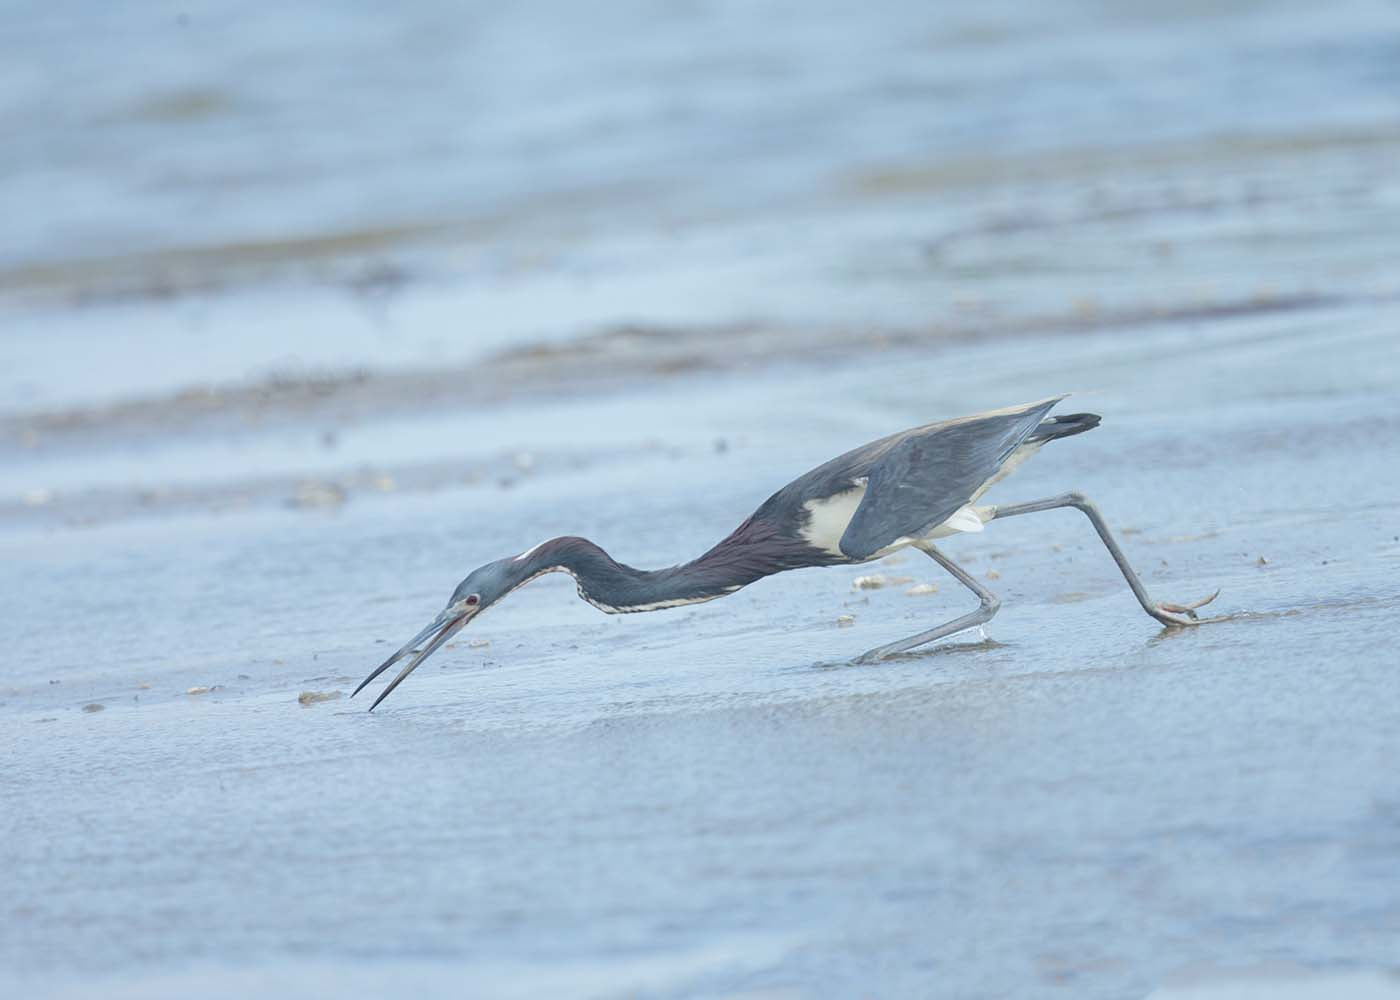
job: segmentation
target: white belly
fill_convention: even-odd
[[[866,487],[863,482],[846,491],[821,500],[808,501],[804,506],[811,516],[801,535],[807,543],[833,555],[842,556],[840,541],[866,492]],[[965,505],[944,521],[917,537],[902,537],[869,557],[875,559],[922,540],[931,540],[959,533],[982,531],[985,523],[975,507]]]

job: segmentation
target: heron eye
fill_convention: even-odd
[[[470,606],[476,606],[479,602],[479,595],[474,594],[467,597],[465,603]]]

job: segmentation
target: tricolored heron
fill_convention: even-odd
[[[581,598],[606,613],[634,613],[703,602],[726,596],[763,577],[797,568],[864,563],[908,546],[926,553],[980,599],[978,609],[930,630],[868,651],[858,659],[872,662],[983,624],[993,617],[1001,604],[991,592],[933,545],[934,540],[958,533],[980,532],[991,520],[1066,507],[1085,512],[1145,612],[1168,627],[1190,626],[1221,619],[1201,619],[1194,613],[1219,593],[1187,605],[1155,602],[1131,567],[1095,505],[1078,492],[1026,503],[976,506],[976,500],[1047,442],[1092,430],[1101,420],[1094,413],[1046,417],[1063,396],[921,426],[868,443],[809,471],[774,494],[726,538],[692,562],[655,571],[639,570],[615,561],[599,546],[581,537],[559,537],[476,569],[458,585],[444,611],[368,676],[354,693],[409,654],[418,651],[372,704],[371,711],[419,665],[485,609],[542,574],[561,571],[574,577]]]

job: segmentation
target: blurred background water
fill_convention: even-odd
[[[157,3],[128,6],[5,2],[0,23],[0,217],[0,316],[4,323],[0,410],[56,407],[278,374],[431,366],[480,358],[511,344],[570,338],[626,323],[702,326],[737,322],[874,331],[1060,322],[1100,310],[1168,310],[1312,293],[1393,291],[1400,111],[1400,14],[1391,2],[1179,4],[1077,0],[1048,4],[698,2],[314,4]],[[1320,273],[1310,244],[1338,242]]]

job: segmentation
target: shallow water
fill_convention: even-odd
[[[2,965],[28,987],[61,992],[89,982],[144,995],[243,994],[251,983],[408,983],[445,994],[466,978],[486,993],[582,992],[601,995],[948,993],[964,996],[1141,995],[1186,963],[1279,955],[1304,964],[1388,964],[1399,919],[1396,756],[1400,706],[1387,630],[1400,608],[1400,475],[1394,460],[1398,309],[1372,307],[1174,327],[1013,341],[736,376],[677,376],[668,386],[490,413],[491,442],[458,439],[464,466],[482,449],[533,446],[545,425],[591,429],[581,463],[539,461],[506,489],[495,480],[383,492],[365,489],[327,510],[252,503],[240,512],[150,511],[73,528],[13,523],[0,542],[15,650],[1,698],[8,886]],[[655,615],[601,617],[556,577],[522,590],[462,635],[491,645],[440,652],[371,717],[360,700],[298,705],[302,690],[348,690],[386,651],[433,614],[468,568],[557,532],[582,531],[642,566],[689,557],[713,541],[782,481],[841,448],[902,425],[1071,385],[1096,386],[1074,404],[1106,415],[1102,429],[1046,451],[998,490],[1009,499],[1083,488],[1101,503],[1157,596],[1186,601],[1221,586],[1220,608],[1240,617],[1193,632],[1165,633],[1141,614],[1086,526],[1070,511],[1005,523],[947,546],[1005,599],[989,642],[857,668],[854,653],[965,611],[971,598],[914,556],[879,570],[941,585],[936,596],[851,588],[865,567],[786,573],[712,604]]]
[[[1400,932],[1400,703],[1389,631],[1400,608],[1400,203],[1393,5],[1164,5],[1083,3],[1032,16],[1019,6],[713,4],[581,9],[431,5],[268,18],[213,3],[183,16],[90,10],[82,34],[48,5],[12,4],[0,68],[0,161],[0,580],[9,657],[0,677],[0,985],[29,995],[232,996],[338,991],[502,995],[1140,997],[1186,970],[1280,963],[1320,982],[1382,982]],[[1016,501],[1081,489],[1098,501],[1156,597],[1186,602],[1220,587],[1225,624],[1167,633],[1143,615],[1080,515],[1067,511],[1004,522],[946,547],[1004,599],[987,635],[869,667],[855,654],[961,614],[974,602],[926,559],[783,574],[710,604],[649,615],[601,616],[555,576],[514,594],[426,664],[371,716],[348,692],[479,564],[560,533],[585,533],[634,565],[666,565],[705,550],[782,483],[843,450],[905,426],[1070,390],[1104,425],[1038,455],[990,498]],[[912,580],[874,591],[852,586],[871,571]]]

